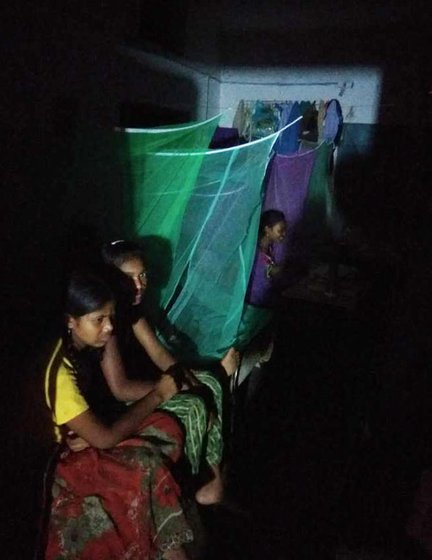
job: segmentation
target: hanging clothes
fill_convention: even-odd
[[[337,145],[339,144],[341,138],[343,122],[342,110],[339,101],[333,98],[327,105],[327,107],[324,125],[323,138],[328,141],[330,141]]]
[[[238,130],[239,136],[244,136],[244,131],[246,127],[246,112],[245,101],[241,100],[238,105],[234,117],[232,126]]]
[[[278,244],[275,248],[275,258],[277,262],[283,262],[286,258],[295,254],[297,250],[296,246],[298,239],[298,230],[301,223],[304,211],[304,207],[308,192],[308,187],[316,155],[316,150],[307,150],[291,156],[276,154],[273,158],[267,184],[263,210],[278,209],[284,213],[287,224],[287,232],[284,242]]]
[[[221,149],[236,146],[240,144],[240,139],[238,129],[234,127],[219,127],[219,125],[216,129],[210,144],[210,149]]]
[[[301,121],[299,121],[286,130],[282,132],[279,138],[276,149],[276,153],[285,155],[297,152],[299,147],[299,139],[301,127]],[[302,115],[299,102],[292,103],[287,103],[282,112],[279,130]]]
[[[290,116],[294,103],[290,101],[283,103],[279,105],[280,114],[279,125],[279,131],[290,122]],[[284,131],[279,137],[275,145],[274,149],[276,153],[282,153],[282,140],[285,136],[286,131]]]
[[[326,104],[324,100],[320,100],[318,107],[317,122],[318,141],[322,139],[324,135],[324,123],[326,111]]]
[[[318,112],[316,108],[315,103],[303,102],[300,105],[302,112],[303,118],[301,122],[301,139],[306,140],[310,142],[318,142],[318,129],[317,120]]]
[[[258,139],[263,138],[275,132],[279,129],[279,113],[277,108],[274,103],[266,103],[261,101],[257,101],[252,114],[251,125],[251,139]]]

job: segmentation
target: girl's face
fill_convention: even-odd
[[[127,260],[120,265],[119,269],[130,278],[131,278],[135,286],[136,291],[135,295],[135,299],[132,305],[137,305],[141,302],[143,294],[147,286],[147,273],[144,265],[141,259],[137,257],[134,257],[128,260]]]
[[[114,302],[110,301],[97,310],[79,317],[75,317],[69,316],[68,323],[68,328],[70,329],[73,342],[77,349],[81,349],[87,346],[98,348],[104,347],[113,331],[112,321],[114,314]]]
[[[275,225],[271,227],[267,226],[265,228],[265,233],[268,239],[272,242],[281,242],[285,238],[286,232],[286,225],[285,221],[278,221]]]

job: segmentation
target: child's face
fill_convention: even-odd
[[[271,242],[281,242],[285,238],[286,232],[286,225],[284,221],[278,221],[274,226],[270,227],[266,226],[266,234],[268,238],[269,238]]]
[[[113,332],[114,302],[108,302],[96,311],[77,317],[70,316],[68,320],[68,328],[70,329],[73,342],[79,350],[87,346],[98,348],[104,347]]]
[[[136,291],[135,295],[135,299],[133,305],[137,305],[141,302],[143,294],[147,286],[147,273],[144,265],[141,259],[136,257],[134,257],[127,260],[120,265],[119,269],[130,278],[131,278],[135,286]]]

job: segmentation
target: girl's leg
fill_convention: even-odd
[[[196,492],[195,497],[198,503],[202,505],[213,505],[221,502],[224,496],[224,486],[222,477],[221,473],[220,464],[215,465],[211,465],[210,468],[212,472],[213,476],[212,480],[203,486]]]
[[[165,553],[163,557],[164,560],[188,560],[189,557],[188,557],[183,548],[179,548],[181,549],[172,550]]]
[[[103,560],[130,556],[134,551],[134,557],[153,558],[155,551],[162,551],[173,546],[179,547],[193,539],[192,531],[184,516],[180,499],[180,489],[157,445],[144,445],[139,441],[130,440],[110,450],[98,450],[91,447],[77,453],[69,452],[62,455],[56,468],[45,555],[46,560],[61,558],[97,558]],[[165,557],[169,560],[186,560],[187,556],[180,549]],[[160,416],[157,422],[158,429],[167,427],[168,434],[171,430]]]
[[[199,381],[206,385],[211,389],[217,410],[217,416],[213,418],[208,435],[206,454],[206,462],[210,467],[212,479],[198,490],[195,495],[196,501],[202,505],[212,505],[222,501],[224,492],[224,486],[220,466],[222,458],[223,445],[222,430],[222,388],[218,380],[210,372],[200,372],[196,374]]]
[[[189,462],[193,474],[197,474],[199,470],[200,466],[207,433],[208,416],[206,406],[204,400],[199,396],[185,392],[176,394],[173,398],[163,403],[159,408],[160,411],[169,413],[177,419],[183,427],[184,435],[184,453]]]
[[[157,442],[157,448],[164,456],[169,458],[172,462],[176,463],[183,453],[185,441],[183,429],[179,421],[170,414],[166,414],[161,410],[156,410],[144,420],[138,432],[144,439],[149,438],[153,442]],[[128,441],[118,445],[128,444]]]
[[[223,496],[223,484],[219,465],[222,458],[223,443],[222,438],[222,389],[218,380],[210,372],[194,372],[199,381],[211,390],[214,402],[217,410],[211,423],[210,430],[208,426],[209,412],[203,399],[196,394],[186,393],[179,393],[169,400],[161,405],[160,410],[169,412],[177,417],[184,427],[185,437],[185,454],[189,461],[193,474],[197,474],[203,459],[211,466],[213,478],[196,493],[196,498],[199,503],[208,505],[220,502]]]

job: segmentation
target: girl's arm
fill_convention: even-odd
[[[133,326],[133,330],[136,338],[143,347],[150,358],[157,367],[163,371],[165,371],[177,361],[169,352],[157,338],[154,332],[148,323],[144,318],[140,318]]]
[[[93,447],[101,449],[111,448],[136,433],[145,418],[154,411],[157,406],[177,393],[177,388],[174,379],[168,375],[163,375],[153,391],[129,407],[127,412],[120,417],[111,427],[105,426],[94,414],[90,409],[78,415],[67,423],[68,428]]]
[[[172,365],[176,363],[176,360],[162,344],[157,338],[149,324],[144,318],[140,318],[138,322],[133,327],[134,333],[137,339],[141,344],[155,365],[164,372]],[[239,365],[239,354],[233,346],[227,352],[220,362],[226,372],[229,376],[233,374]]]
[[[119,401],[135,401],[142,398],[149,393],[154,387],[154,383],[137,380],[132,380],[127,377],[118,346],[117,339],[115,336],[111,336],[104,348],[103,358],[101,364],[102,371],[112,393]]]

